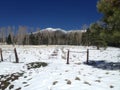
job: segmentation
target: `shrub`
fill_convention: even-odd
[[[34,62],[26,64],[27,66],[28,71],[30,69],[36,68],[40,68],[42,65],[44,67],[48,65],[47,63],[43,62]]]

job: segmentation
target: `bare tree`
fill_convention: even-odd
[[[2,36],[1,27],[0,30],[0,43],[2,43]]]
[[[6,32],[5,34],[6,28],[5,27],[1,27],[0,29],[0,33],[1,43],[4,44],[5,44],[6,40],[6,34],[5,36]]]
[[[18,30],[17,39],[17,43],[20,45],[22,45],[26,34],[27,28],[26,26],[19,26]]]
[[[88,25],[84,24],[83,24],[81,28],[82,30],[86,31],[88,27]]]
[[[41,36],[40,32],[40,28],[36,28],[37,34],[38,32],[37,38],[38,36],[38,42],[37,40],[39,46],[40,44],[41,38],[40,34]]]

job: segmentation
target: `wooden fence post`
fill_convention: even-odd
[[[14,48],[15,57],[16,61],[16,63],[19,63],[19,61],[17,53],[16,48]]]
[[[89,62],[89,49],[87,49],[87,59],[86,64],[90,63]]]
[[[68,49],[67,58],[67,63],[65,64],[69,64],[69,51]]]
[[[1,61],[3,61],[2,49],[0,47],[0,51]]]

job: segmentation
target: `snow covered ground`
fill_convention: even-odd
[[[13,75],[13,73],[24,73],[20,77],[15,80],[10,80],[9,78],[9,83],[5,89],[6,90],[120,90],[120,49],[118,48],[109,47],[105,50],[98,50],[97,51],[95,47],[73,46],[64,46],[66,45],[60,46],[53,46],[16,46],[17,51],[20,63],[14,63],[15,61],[15,56],[13,51],[14,47],[10,46],[0,46],[2,48],[3,52],[3,56],[4,62],[0,62],[0,87],[1,85],[0,90],[5,90],[1,88],[3,86],[4,86],[2,81],[5,81],[5,77],[1,76]],[[45,67],[43,67],[31,69],[28,70],[26,64],[30,63],[33,62],[45,62],[49,64]],[[85,64],[86,60],[86,51],[87,49],[91,49],[89,52],[89,65]],[[70,54],[69,58],[70,64],[66,64],[67,54],[68,49],[70,50]]]

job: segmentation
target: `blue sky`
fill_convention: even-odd
[[[85,24],[89,25],[89,24],[98,20],[101,18],[101,14],[98,13],[96,6],[96,4],[98,0],[0,0],[0,27],[3,26],[15,26],[24,25],[30,27],[37,27],[41,28],[41,29],[50,27],[55,28],[60,28],[68,30],[77,29],[81,29],[81,27]]]

